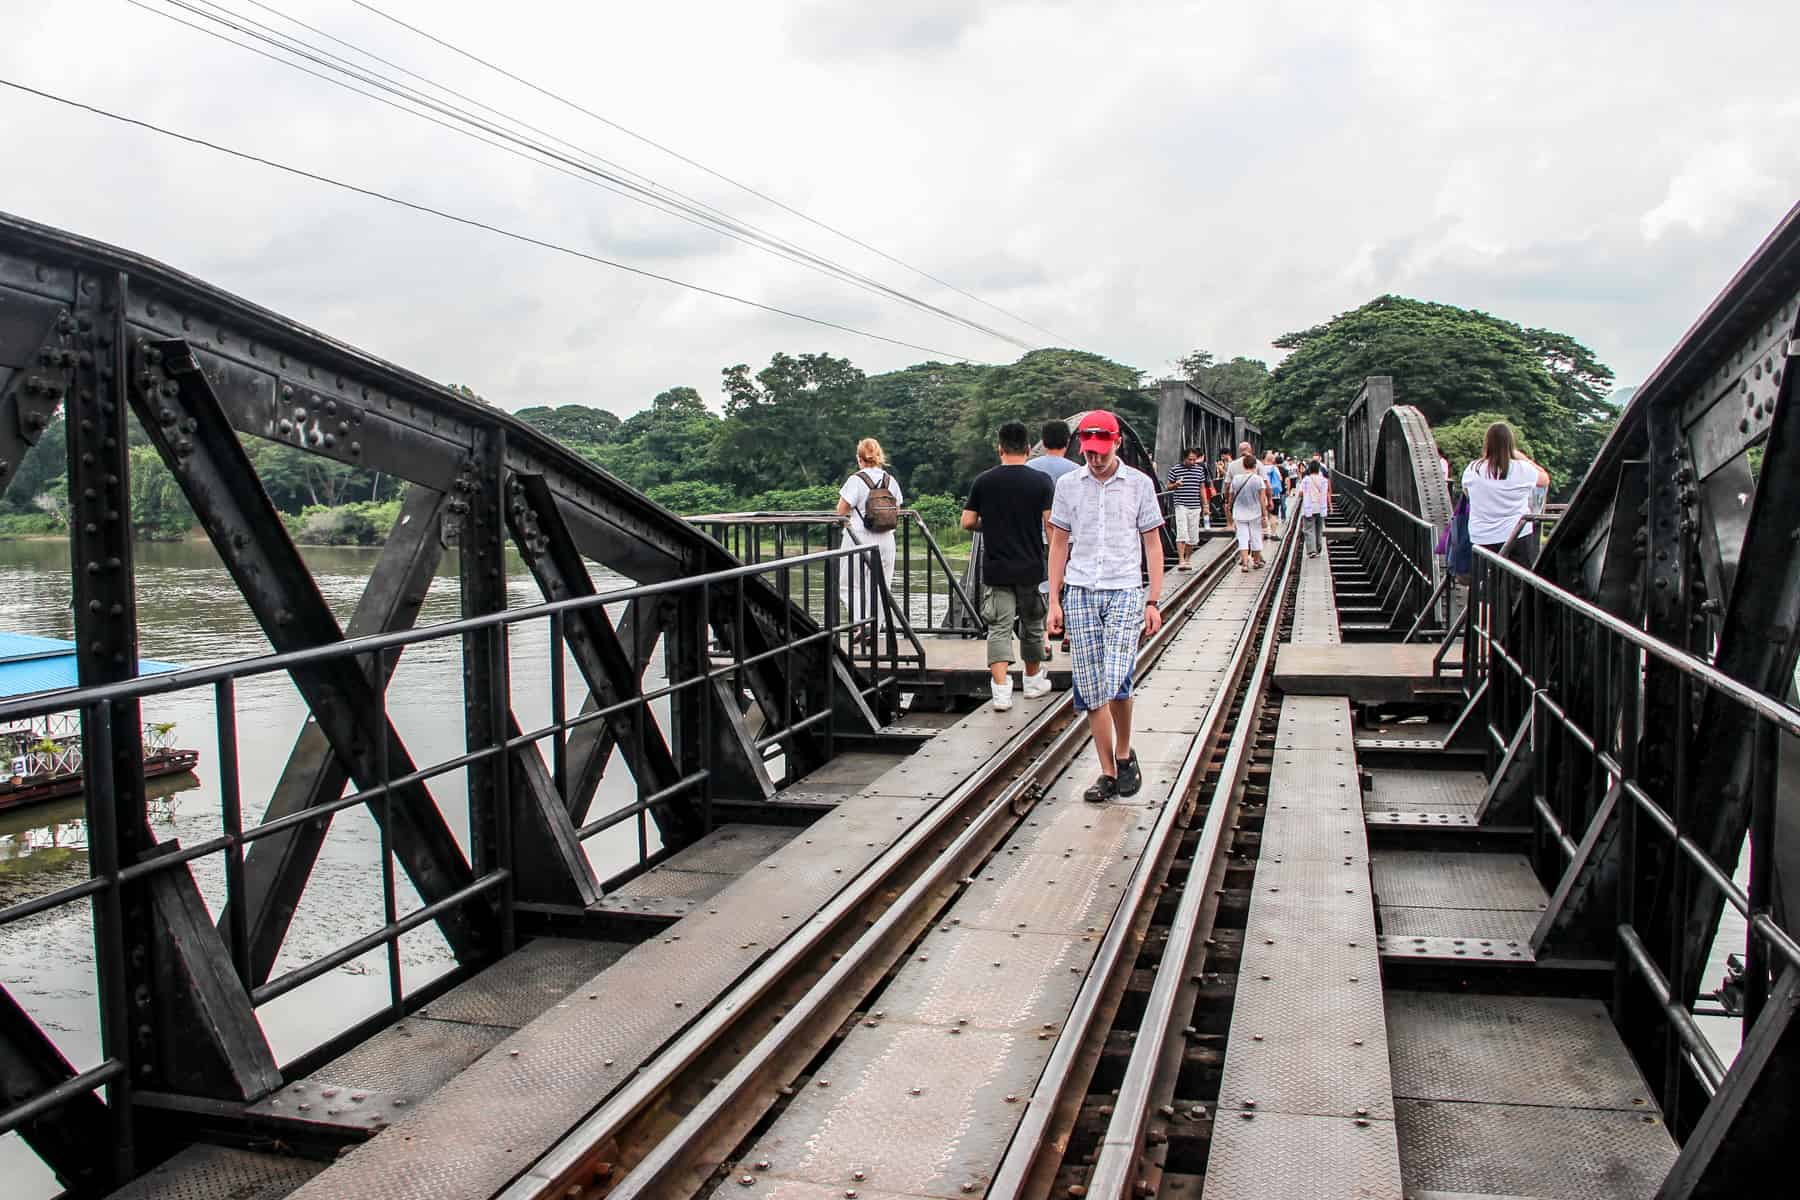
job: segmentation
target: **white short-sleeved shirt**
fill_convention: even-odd
[[[1537,484],[1538,469],[1526,461],[1514,459],[1504,479],[1496,480],[1489,475],[1485,460],[1477,459],[1469,464],[1462,476],[1462,486],[1469,499],[1469,534],[1471,542],[1478,545],[1490,545],[1503,542],[1512,534],[1518,518],[1530,511],[1533,490]]]
[[[849,523],[850,531],[858,539],[865,541],[874,538],[893,538],[894,531],[877,532],[869,530],[863,522],[862,514],[870,489],[860,470],[848,478],[840,489],[839,496],[850,505]],[[878,482],[887,474],[887,486],[897,505],[904,506],[904,498],[899,481],[884,468],[868,468],[867,472]]]
[[[1302,516],[1324,515],[1328,509],[1329,483],[1322,474],[1307,474],[1301,479],[1300,490],[1303,499]]]
[[[1066,585],[1094,590],[1132,589],[1142,585],[1142,534],[1164,524],[1157,501],[1155,484],[1148,475],[1121,462],[1113,474],[1104,481],[1095,478],[1086,465],[1058,479],[1050,518],[1052,525],[1070,533],[1070,551],[1064,579]]]
[[[1268,479],[1259,472],[1245,472],[1229,482],[1233,521],[1258,521],[1264,516],[1263,494],[1268,488]]]

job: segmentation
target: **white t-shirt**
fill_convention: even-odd
[[[1259,521],[1264,514],[1263,494],[1268,488],[1268,481],[1260,471],[1242,473],[1229,481],[1229,494],[1232,506],[1232,519],[1236,522]]]
[[[1511,535],[1519,517],[1530,511],[1532,492],[1537,485],[1538,471],[1532,464],[1520,459],[1513,460],[1504,479],[1497,480],[1490,477],[1484,458],[1469,463],[1462,477],[1462,486],[1469,499],[1469,534],[1471,542],[1478,545],[1490,545],[1503,542]]]
[[[865,542],[872,538],[892,538],[894,534],[892,530],[876,533],[867,529],[862,520],[862,512],[871,488],[860,471],[851,475],[840,488],[839,497],[850,505],[849,524],[850,532],[858,539]],[[898,479],[884,468],[866,468],[868,474],[878,483],[887,475],[887,487],[897,505],[904,506],[904,498]]]

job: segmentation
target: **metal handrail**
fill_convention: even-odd
[[[367,952],[396,945],[407,932],[476,902],[510,904],[513,873],[505,860],[444,896],[398,916],[393,901],[394,881],[384,827],[382,872],[386,920],[370,932],[254,987],[240,925],[246,893],[240,865],[244,846],[359,805],[392,804],[398,790],[483,761],[503,758],[547,738],[556,738],[559,763],[562,736],[576,727],[633,710],[646,711],[652,702],[730,676],[741,677],[754,664],[815,644],[834,646],[839,636],[875,624],[876,617],[840,616],[829,601],[826,624],[795,624],[786,641],[752,656],[743,652],[719,666],[705,660],[691,676],[570,717],[560,710],[547,726],[505,737],[446,759],[324,803],[244,829],[239,814],[236,767],[234,683],[240,679],[310,669],[328,662],[380,657],[401,647],[550,618],[554,660],[562,653],[562,618],[571,613],[652,596],[698,590],[703,610],[719,588],[742,590],[745,579],[794,567],[824,564],[831,602],[839,569],[863,569],[891,607],[874,546],[834,548],[771,563],[749,564],[701,575],[452,620],[419,628],[348,638],[324,645],[97,685],[45,692],[0,703],[0,721],[80,709],[96,740],[99,765],[89,787],[90,877],[80,883],[0,909],[0,927],[57,907],[92,898],[103,911],[117,911],[122,887],[212,854],[227,854],[226,909],[235,916],[229,948],[250,1005],[260,1006]],[[212,687],[221,748],[223,836],[128,863],[120,860],[110,806],[92,802],[111,791],[111,724],[116,702]],[[132,1074],[132,1038],[121,1034],[116,1020],[102,1020],[103,1059],[98,1066],[0,1110],[2,1133]],[[640,865],[646,853],[642,826],[646,812],[698,788],[709,798],[708,772],[702,768],[577,829],[578,841],[637,816]],[[96,981],[106,1007],[122,976],[122,949],[105,941],[123,933],[115,920],[96,924]],[[759,748],[778,744],[831,715],[827,708],[762,736]],[[390,980],[393,1012],[404,1013],[405,985],[396,971]],[[898,654],[890,623],[886,654],[871,646],[869,665]],[[864,689],[865,695],[897,684],[895,671]],[[386,717],[386,688],[381,688],[382,719]]]

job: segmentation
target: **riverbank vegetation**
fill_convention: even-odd
[[[1140,370],[1082,350],[1041,349],[1002,365],[929,362],[870,376],[843,357],[778,353],[759,371],[741,363],[723,369],[724,411],[713,411],[694,386],[671,386],[629,417],[585,405],[524,408],[516,416],[677,513],[833,510],[858,438],[880,438],[908,501],[942,542],[964,541],[957,519],[972,478],[994,462],[993,433],[1007,419],[1037,424],[1101,407],[1120,413],[1148,439],[1154,436],[1157,397]],[[1367,375],[1392,375],[1398,402],[1420,406],[1459,469],[1488,421],[1507,418],[1553,476],[1558,497],[1572,490],[1616,416],[1605,399],[1613,374],[1573,337],[1552,331],[1525,328],[1482,312],[1385,295],[1320,325],[1284,335],[1272,344],[1291,352],[1274,370],[1246,356],[1222,361],[1199,349],[1177,360],[1178,374],[1257,421],[1268,446],[1302,454],[1335,446],[1337,425]],[[298,542],[327,545],[379,545],[397,517],[403,481],[259,438],[244,442],[281,519]],[[63,531],[67,514],[66,438],[59,418],[25,457],[0,502],[0,537],[39,536]],[[139,537],[186,538],[196,524],[178,485],[134,423],[131,446],[131,512]],[[459,384],[451,389],[478,402],[483,399]]]

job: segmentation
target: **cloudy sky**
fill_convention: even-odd
[[[1036,344],[1073,344],[1159,374],[1192,348],[1274,359],[1269,340],[1390,291],[1473,307],[1577,335],[1629,384],[1640,381],[1800,194],[1800,85],[1778,50],[1788,3],[1358,3],[915,0],[627,4],[542,0],[371,0],[381,8],[1006,311],[998,312],[452,53],[347,0],[270,0],[283,12],[904,293]],[[582,401],[629,413],[663,387],[688,383],[717,401],[719,368],[785,351],[831,351],[875,373],[933,355],[759,311],[255,166],[0,87],[0,209],[134,248],[434,378],[468,383],[505,408]],[[245,0],[7,0],[0,76],[563,246],[956,356],[1007,362],[1017,346],[788,262],[237,49],[144,10],[229,9],[348,54]]]

